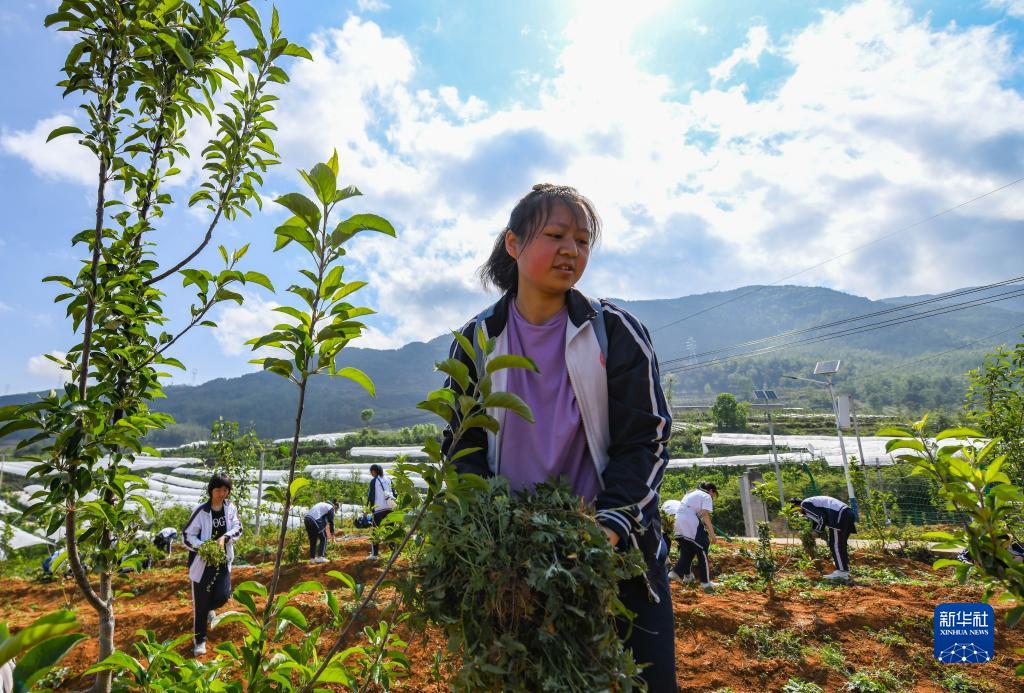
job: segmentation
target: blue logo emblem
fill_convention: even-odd
[[[936,606],[934,613],[934,657],[942,663],[981,663],[990,661],[994,654],[994,625],[995,621],[993,608],[987,603],[948,603]]]

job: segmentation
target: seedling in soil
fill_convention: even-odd
[[[856,671],[850,677],[844,689],[853,693],[887,693],[891,691],[898,691],[903,689],[901,682],[889,672],[885,671],[871,670],[867,671]]]
[[[910,643],[904,636],[891,630],[885,629],[878,631],[874,631],[870,628],[866,628],[867,632],[873,636],[877,640],[881,643],[891,647],[907,647]]]
[[[823,688],[812,682],[807,682],[797,678],[790,678],[781,690],[784,693],[824,693]]]
[[[938,681],[939,685],[946,691],[953,693],[985,693],[994,689],[989,685],[975,681],[962,672],[952,671],[944,673]]]
[[[824,644],[815,649],[815,652],[823,664],[845,676],[848,672],[845,657],[838,645],[834,645]]]
[[[792,629],[774,629],[770,626],[757,624],[752,626],[743,624],[737,630],[736,638],[744,645],[755,649],[759,658],[769,659],[778,658],[800,661],[802,657],[802,636]]]

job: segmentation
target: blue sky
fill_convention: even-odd
[[[537,180],[568,182],[593,198],[607,229],[581,287],[590,294],[636,299],[670,297],[772,281],[1024,176],[1024,0],[961,2],[630,2],[562,2],[409,2],[292,0],[280,3],[284,33],[313,50],[315,61],[290,65],[292,82],[280,90],[277,144],[285,162],[265,181],[264,198],[301,188],[295,168],[310,166],[338,148],[345,181],[364,190],[349,211],[382,213],[395,223],[401,239],[364,238],[354,243],[346,275],[371,281],[362,298],[379,311],[361,345],[386,348],[433,337],[463,322],[488,300],[474,275],[516,200]],[[52,387],[60,378],[41,354],[66,351],[74,339],[44,275],[74,272],[83,254],[68,239],[90,222],[95,164],[69,137],[46,144],[48,130],[80,118],[55,86],[70,40],[41,26],[57,2],[0,2],[0,57],[6,90],[0,113],[0,197],[5,213],[0,232],[0,394]],[[1011,277],[1024,268],[1023,185],[844,257],[793,280],[873,297],[934,292]],[[189,334],[175,354],[190,367],[174,380],[188,384],[251,371],[245,340],[273,325],[272,307],[289,299],[262,290],[247,292],[246,305],[218,310],[219,330]],[[273,253],[273,228],[287,216],[270,203],[253,218],[220,227],[216,241],[232,247],[251,242],[248,264],[286,287],[302,261],[297,252]],[[173,262],[196,244],[205,217],[200,211],[175,208],[157,233],[161,261]],[[178,323],[187,314],[188,294],[171,285],[166,310]],[[184,182],[170,191],[182,199],[202,180],[187,168]],[[206,133],[200,124],[191,136],[197,152]],[[199,265],[216,267],[213,247]],[[269,16],[270,3],[255,2],[261,13]]]

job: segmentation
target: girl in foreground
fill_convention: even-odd
[[[502,474],[515,491],[554,478],[565,478],[577,494],[596,506],[598,520],[613,546],[641,548],[648,566],[646,575],[619,583],[619,598],[636,616],[631,630],[621,623],[626,646],[631,649],[651,692],[675,691],[674,621],[665,565],[666,550],[661,538],[658,491],[666,464],[671,417],[660,383],[658,364],[648,332],[638,320],[610,302],[590,299],[574,288],[586,268],[591,250],[600,233],[600,221],[590,201],[570,187],[539,183],[515,207],[480,275],[505,295],[461,330],[474,343],[477,325],[498,342],[492,357],[505,354],[528,356],[537,364],[539,374],[520,369],[499,370],[492,376],[494,390],[514,392],[531,407],[536,423],[496,412],[501,426],[497,435],[475,428],[452,447],[452,428],[445,431],[444,450],[449,456],[463,448],[481,448],[455,461],[458,472],[485,475]],[[476,365],[455,341],[450,356],[464,361],[475,379]],[[459,390],[451,378],[446,386]]]

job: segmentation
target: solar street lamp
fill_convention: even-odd
[[[823,380],[787,375],[782,376],[789,379],[813,383],[828,388],[835,420],[836,430],[839,442],[844,473],[851,508],[855,518],[859,518],[859,512],[850,474],[845,444],[840,425],[840,414],[833,387],[832,376],[839,371],[841,361],[826,361],[817,363],[814,370],[814,375],[824,375],[828,380]]]
[[[776,448],[771,410],[779,407],[777,393],[773,390],[754,390],[754,396],[758,406],[765,409],[769,425],[769,431],[771,438],[771,449],[774,468],[777,480],[780,508],[784,507],[785,499],[780,467]]]

